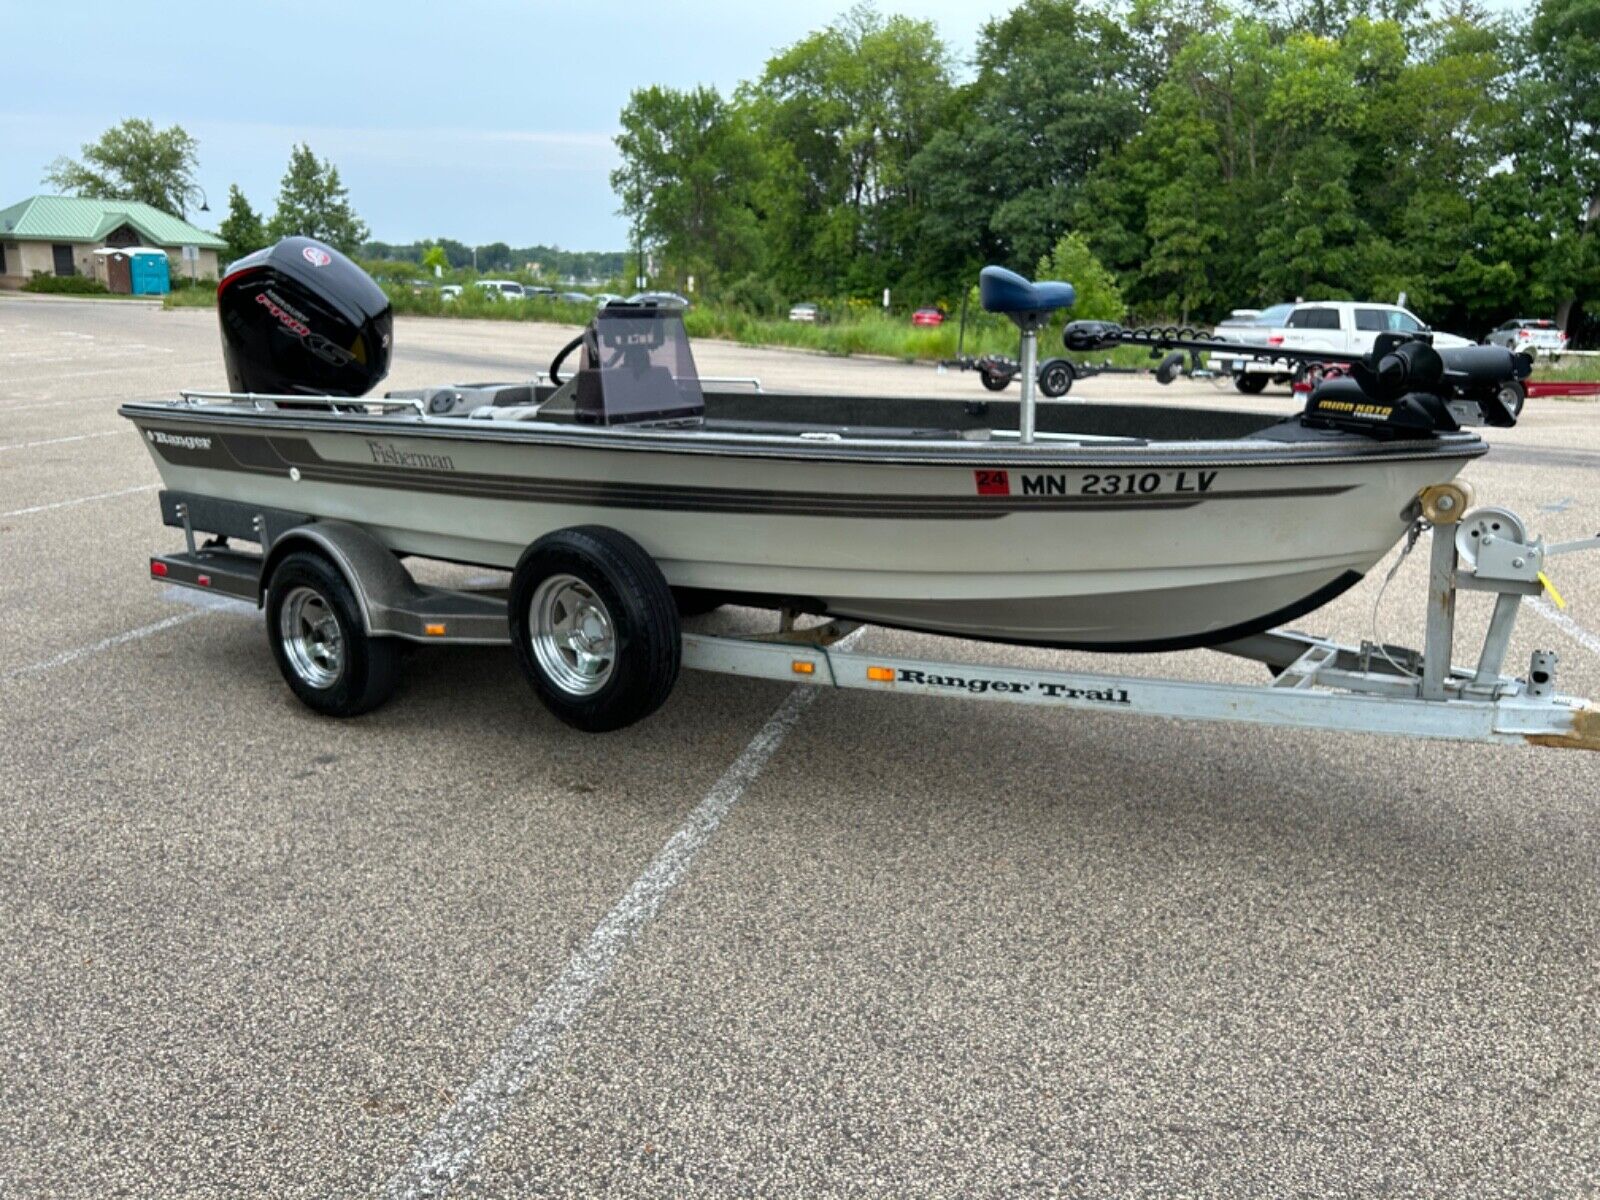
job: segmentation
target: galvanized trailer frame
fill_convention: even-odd
[[[1543,648],[1532,653],[1526,677],[1506,676],[1503,668],[1520,603],[1549,586],[1544,567],[1553,556],[1600,549],[1600,537],[1552,545],[1529,536],[1523,521],[1506,509],[1467,510],[1465,489],[1452,483],[1420,496],[1410,544],[1432,532],[1426,634],[1423,652],[1365,642],[1355,647],[1288,630],[1259,634],[1216,649],[1267,665],[1273,679],[1260,686],[893,657],[841,645],[858,624],[837,620],[803,628],[785,611],[776,632],[759,637],[683,632],[682,663],[693,669],[803,684],[898,694],[934,695],[1112,713],[1485,743],[1600,749],[1600,709],[1556,691],[1558,654]],[[312,549],[337,567],[358,599],[365,636],[460,644],[510,644],[504,591],[447,589],[418,584],[392,552],[356,525],[181,493],[162,492],[163,520],[185,532],[186,550],[150,559],[151,576],[170,584],[229,595],[260,605],[275,562],[292,549]],[[1460,591],[1491,592],[1497,599],[1477,660],[1471,667],[1453,666],[1456,597]],[[260,544],[261,553],[238,550],[229,538]],[[220,536],[197,545],[196,531]]]

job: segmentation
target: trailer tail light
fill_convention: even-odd
[[[212,577],[206,574],[199,574],[196,580],[197,584],[202,587],[210,587],[212,583]]]
[[[168,576],[168,568],[166,564],[158,560],[153,559],[150,563],[150,573],[152,577],[163,578]]]

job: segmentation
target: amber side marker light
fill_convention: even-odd
[[[793,673],[804,675],[812,675],[815,671],[815,663],[805,660],[793,660],[791,663],[791,669]]]
[[[892,682],[895,677],[894,671],[889,668],[878,666],[868,666],[867,671],[867,676],[869,680],[884,682]]]
[[[434,637],[445,636],[446,632],[446,625],[442,623],[430,623],[424,625],[424,632],[426,636]]]

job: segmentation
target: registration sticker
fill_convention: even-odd
[[[1004,470],[978,470],[974,472],[977,495],[996,495],[1009,496],[1011,492],[1008,472]]]

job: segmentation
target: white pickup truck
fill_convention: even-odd
[[[1251,324],[1227,322],[1217,328],[1217,338],[1244,343],[1342,354],[1360,354],[1370,351],[1379,332],[1426,332],[1429,328],[1412,313],[1396,305],[1339,301],[1315,301],[1269,307]],[[1287,383],[1295,376],[1297,363],[1255,356],[1211,354],[1211,367],[1219,373],[1232,375],[1237,390],[1249,394],[1260,393],[1270,382]],[[1440,347],[1473,345],[1472,341],[1449,334],[1433,333],[1433,342]]]

